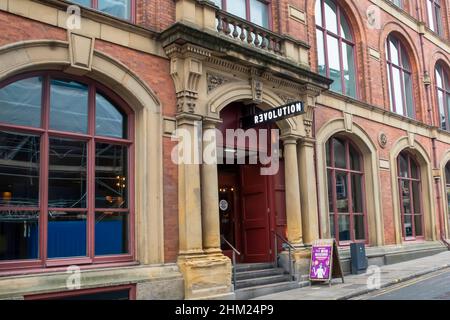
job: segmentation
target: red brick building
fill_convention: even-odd
[[[317,239],[336,238],[345,270],[349,270],[349,243],[364,242],[370,264],[388,264],[445,250],[449,236],[450,144],[450,45],[450,12],[447,1],[425,0],[404,1],[302,0],[289,1],[229,0],[207,1],[185,0],[0,0],[0,294],[0,298],[46,298],[90,295],[113,298],[164,299],[227,297],[247,298],[266,292],[262,285],[278,290],[297,287],[309,266],[309,246]],[[212,149],[217,160],[248,158],[256,151],[243,143],[218,140],[217,133],[242,128],[241,118],[297,101],[302,101],[306,112],[257,129],[280,129],[280,170],[269,176],[260,175],[260,164],[187,163],[174,161],[174,148],[182,141],[195,146],[200,154]],[[192,134],[185,137],[172,138],[176,129]],[[201,128],[203,145],[194,135]],[[232,273],[233,250],[238,264]],[[261,276],[253,280],[248,273]],[[280,268],[271,268],[275,260]]]

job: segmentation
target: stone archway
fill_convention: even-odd
[[[325,144],[330,138],[339,133],[345,135],[356,144],[362,154],[365,171],[365,187],[366,193],[365,197],[367,209],[369,242],[371,245],[382,246],[384,243],[384,229],[383,216],[381,204],[381,198],[377,151],[376,147],[368,135],[358,125],[354,123],[350,126],[346,123],[344,118],[332,120],[322,126],[322,128],[318,131],[316,136],[317,142],[317,154],[318,178],[319,193],[324,196],[319,199],[320,205],[321,236],[324,238],[330,237],[330,226],[328,210],[328,190],[326,174],[326,157]],[[369,201],[368,196],[373,194],[372,201]]]
[[[411,134],[407,137],[402,137],[395,142],[391,150],[390,157],[392,195],[393,215],[396,243],[401,245],[402,241],[402,230],[399,193],[397,158],[402,151],[407,150],[417,157],[416,159],[420,167],[420,173],[422,181],[421,187],[424,216],[424,220],[425,240],[431,240],[433,241],[437,239],[436,231],[435,210],[435,205],[433,189],[432,167],[430,158],[426,151],[420,143],[414,139],[414,135]]]
[[[83,70],[85,75],[105,85],[117,93],[134,110],[136,117],[136,164],[135,168],[136,184],[136,212],[137,250],[137,258],[142,264],[159,263],[164,262],[163,225],[162,190],[162,141],[160,103],[151,89],[124,65],[116,60],[100,52],[94,50],[92,58],[91,71]],[[28,71],[47,70],[60,70],[64,72],[71,65],[71,61],[68,42],[51,40],[33,40],[6,45],[0,48],[0,80]]]

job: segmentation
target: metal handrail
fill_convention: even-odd
[[[289,273],[291,280],[295,280],[293,273],[292,260],[291,250],[295,250],[296,248],[286,239],[277,232],[273,231],[271,232],[275,235],[274,239],[275,245],[275,249],[274,266],[277,267],[279,266],[278,261],[278,242],[277,238],[281,238],[280,239],[284,245],[285,243],[288,247],[289,271]]]
[[[228,241],[226,239],[223,235],[221,235],[221,239],[232,249],[232,256],[233,274],[233,282],[234,288],[236,285],[236,254],[241,255],[241,253]]]

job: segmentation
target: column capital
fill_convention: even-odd
[[[219,119],[211,117],[204,117],[202,118],[203,124],[203,128],[206,129],[213,129],[217,128],[217,126],[223,122],[221,119]]]
[[[313,138],[307,137],[303,137],[300,142],[299,144],[302,146],[309,147],[314,147],[314,146],[316,142],[317,141]]]
[[[297,135],[293,134],[284,134],[286,135],[282,135],[280,138],[283,142],[284,145],[295,144],[297,144],[299,140],[300,142],[301,137]]]
[[[192,125],[197,121],[201,121],[202,119],[202,117],[198,115],[190,113],[180,113],[176,115],[176,116],[177,125],[179,126],[185,124]]]

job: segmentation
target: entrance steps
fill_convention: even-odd
[[[292,281],[289,274],[288,274],[281,268],[275,268],[272,263],[255,263],[251,264],[236,264],[236,275],[235,294],[237,300],[245,300],[254,298],[260,296],[289,290],[301,287],[302,285],[297,281]]]

